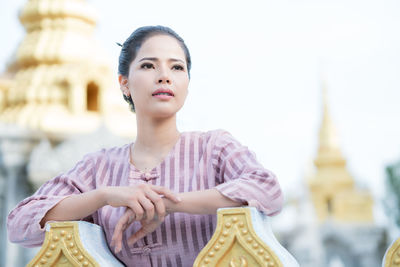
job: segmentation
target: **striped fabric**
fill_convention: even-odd
[[[187,192],[215,188],[229,198],[255,207],[267,214],[272,215],[280,211],[283,199],[280,187],[274,175],[257,162],[253,153],[239,143],[226,131],[217,130],[208,132],[188,132],[182,133],[178,142],[162,162],[149,173],[143,173],[130,163],[129,145],[100,151],[87,155],[69,172],[56,177],[46,183],[32,196],[24,200],[9,214],[7,224],[9,237],[11,241],[27,247],[40,246],[44,239],[44,230],[40,228],[39,223],[48,210],[70,194],[77,194],[107,186],[126,186],[147,183],[166,187],[175,192]],[[130,247],[127,244],[127,238],[140,228],[139,223],[135,222],[128,228],[123,239],[123,250],[116,255],[126,266],[191,266],[199,252],[206,244],[211,237],[216,225],[216,215],[193,215],[181,213],[168,215],[159,228]],[[125,208],[114,208],[110,206],[105,206],[86,219],[103,227],[108,242],[110,243],[114,228]]]

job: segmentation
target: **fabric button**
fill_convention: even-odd
[[[159,175],[156,170],[154,170],[150,172],[146,172],[144,173],[138,170],[134,169],[132,169],[130,173],[130,179],[135,179],[142,180],[147,182],[153,179],[157,179],[159,176]]]
[[[160,249],[161,245],[161,243],[154,243],[156,244],[152,244],[146,245],[142,247],[131,248],[130,250],[132,254],[136,254],[147,255],[151,254],[152,250],[156,249]]]
[[[146,246],[147,247],[143,247],[142,254],[145,255],[149,255],[151,251],[151,248],[150,248]]]

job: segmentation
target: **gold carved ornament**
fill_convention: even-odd
[[[388,249],[386,253],[385,259],[383,267],[400,267],[400,238],[398,238]]]
[[[272,250],[259,238],[253,228],[251,221],[251,214],[249,209],[241,208],[236,208],[232,209],[223,209],[218,211],[218,219],[215,232],[211,239],[198,255],[193,266],[196,267],[226,266],[233,267],[283,267],[282,263]]]
[[[58,267],[74,266],[101,267],[89,254],[84,248],[80,239],[78,222],[56,222],[54,223],[50,223],[50,231],[46,231],[45,240],[41,249],[35,257],[28,263],[27,267],[51,266]]]

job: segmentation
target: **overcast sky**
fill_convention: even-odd
[[[96,34],[116,68],[119,49],[115,42],[123,42],[138,26],[159,24],[169,26],[184,38],[191,52],[193,64],[187,102],[179,115],[180,130],[206,130],[221,128],[228,130],[240,141],[255,151],[260,161],[277,175],[287,195],[297,190],[310,168],[317,149],[318,132],[321,116],[321,79],[326,82],[331,115],[339,134],[339,141],[350,171],[358,183],[371,189],[373,194],[380,199],[384,196],[384,169],[386,164],[400,161],[400,2],[395,0],[357,1],[353,0],[317,1],[211,1],[118,1],[92,0],[100,15]],[[5,63],[23,38],[24,32],[16,17],[18,10],[26,0],[2,1],[0,9],[0,25],[2,40],[0,44],[0,70],[4,70]]]

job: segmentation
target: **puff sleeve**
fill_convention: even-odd
[[[39,246],[43,243],[45,235],[45,229],[40,227],[40,222],[48,211],[65,198],[73,194],[77,194],[89,191],[94,189],[94,161],[92,157],[87,155],[82,161],[78,162],[74,168],[68,172],[60,175],[48,181],[44,184],[31,196],[20,202],[8,215],[7,222],[8,237],[10,241],[26,247],[30,247]],[[91,218],[86,218],[90,220]]]
[[[218,184],[215,188],[223,195],[233,200],[255,207],[260,211],[268,215],[274,215],[280,212],[283,205],[283,195],[279,184],[274,174],[262,166],[256,159],[255,154],[232,137],[232,135],[225,131],[221,131],[215,142],[212,159]]]

